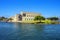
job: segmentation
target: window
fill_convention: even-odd
[[[23,13],[23,16],[26,16],[26,13]]]
[[[30,19],[29,18],[29,20],[30,20]]]

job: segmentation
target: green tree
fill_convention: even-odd
[[[10,20],[14,20],[11,18],[7,19]]]
[[[41,23],[41,20],[45,20],[45,17],[41,16],[37,16],[33,19],[35,20],[39,20]]]
[[[51,17],[46,19],[53,20],[59,20],[59,18],[57,17]]]
[[[1,18],[0,16],[0,21],[3,21],[4,19],[8,19],[2,16]]]

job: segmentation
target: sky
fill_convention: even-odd
[[[30,12],[36,12],[41,14],[42,16],[47,17],[51,17],[55,16],[60,17],[60,0],[0,0],[0,16],[9,17],[14,16],[16,14],[20,14],[21,11]]]

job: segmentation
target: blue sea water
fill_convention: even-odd
[[[60,40],[60,24],[28,24],[14,23],[10,23],[0,22],[0,40]]]

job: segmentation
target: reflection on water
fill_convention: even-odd
[[[6,23],[2,22],[1,24],[0,22],[0,40],[60,40],[60,30],[59,32],[60,28],[60,24],[52,25],[50,23],[50,25],[36,24],[28,24],[14,23]]]

